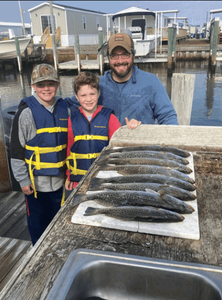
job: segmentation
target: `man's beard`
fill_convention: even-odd
[[[110,66],[110,67],[114,73],[117,77],[122,78],[126,77],[131,71],[133,66],[133,60],[131,64],[125,63],[117,64],[119,63],[114,64],[114,66]],[[128,65],[127,70],[124,72],[118,72],[116,71],[115,66],[121,66],[119,65],[124,65],[122,66]]]

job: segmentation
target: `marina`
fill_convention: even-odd
[[[210,10],[211,15],[209,21],[202,28],[189,26],[187,17],[178,17],[179,10],[157,10],[142,9],[135,6],[110,14],[53,3],[48,1],[29,9],[34,35],[25,38],[18,37],[0,42],[0,91],[0,163],[1,167],[0,182],[0,299],[36,300],[73,299],[78,300],[97,299],[156,299],[171,300],[180,298],[186,300],[222,300],[222,251],[220,239],[222,231],[221,221],[222,149],[222,113],[221,98],[222,76],[222,45],[221,20],[213,15],[221,10]],[[12,173],[10,163],[10,138],[12,122],[20,100],[32,94],[31,73],[35,65],[44,62],[55,66],[61,83],[56,94],[63,98],[73,96],[75,78],[81,71],[89,70],[102,76],[109,68],[107,41],[112,34],[127,31],[132,36],[136,50],[134,62],[139,69],[155,74],[163,85],[178,115],[179,125],[141,125],[133,131],[124,126],[116,131],[109,143],[92,165],[75,190],[65,193],[66,201],[33,248],[27,226],[25,197]],[[193,210],[191,214],[184,214],[185,219],[181,222],[162,223],[118,220],[103,215],[85,216],[88,206],[103,208],[92,200],[73,207],[73,200],[76,196],[94,193],[90,189],[93,179],[117,176],[115,171],[98,171],[105,151],[117,147],[145,146],[144,145],[174,146],[190,153],[188,161],[191,172],[189,176],[194,181],[195,199],[186,202]],[[25,39],[28,44],[22,48],[22,43]],[[19,3],[22,21],[23,11]],[[8,45],[7,49],[3,49],[2,45]],[[26,30],[32,27],[26,24]],[[1,37],[6,38],[6,31]],[[13,44],[13,51],[8,46]],[[22,26],[25,32],[24,20]],[[51,23],[50,18],[56,21]]]

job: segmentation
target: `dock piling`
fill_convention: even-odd
[[[217,47],[218,42],[219,24],[219,20],[221,20],[217,17],[218,18],[214,18],[211,23],[210,34],[210,57],[209,62],[212,70],[215,70],[216,65]]]
[[[20,74],[22,71],[22,63],[20,50],[19,41],[18,37],[15,37],[15,41],[16,49],[17,56],[18,68]]]
[[[99,64],[100,71],[100,75],[103,75],[104,71],[104,60],[103,53],[102,49],[101,49],[98,54]],[[98,28],[99,42],[99,50],[103,44],[103,32],[102,27],[100,27]]]
[[[168,69],[172,70],[175,61],[176,55],[176,36],[177,30],[176,25],[171,23],[171,24],[168,25]],[[173,58],[174,56],[174,60]]]
[[[2,112],[1,99],[1,94],[0,96],[0,165],[1,169],[0,176],[0,193],[4,193],[12,190],[10,177],[9,172],[9,167],[8,162],[6,149],[5,144],[4,132],[4,128]]]
[[[57,48],[56,44],[55,33],[54,23],[53,21],[51,22],[52,32],[52,39],[53,51],[54,65],[56,72],[58,69],[58,61]],[[54,20],[53,13],[52,1],[49,1],[50,7],[50,12],[51,20],[53,20]]]
[[[81,71],[81,67],[80,54],[79,39],[79,35],[76,34],[75,37],[74,52],[75,50],[75,58],[77,62],[78,75]]]
[[[190,125],[192,107],[194,90],[195,80],[195,74],[174,73],[172,77],[171,97],[171,101],[176,111],[179,125]]]

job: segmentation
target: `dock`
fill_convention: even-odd
[[[86,192],[96,171],[96,161],[90,168],[84,178],[70,195],[35,246],[29,251],[27,255],[1,292],[0,299],[33,300],[46,299],[69,255],[76,249],[87,249],[124,254],[129,254],[152,258],[153,260],[160,259],[192,264],[192,263],[208,265],[222,267],[222,249],[220,245],[220,238],[222,234],[221,217],[222,212],[221,201],[222,193],[221,189],[222,181],[221,168],[222,140],[220,127],[155,125],[142,125],[133,132],[125,126],[116,131],[111,140],[110,147],[132,145],[132,141],[139,146],[143,140],[143,144],[162,144],[175,146],[193,152],[195,178],[197,194],[200,235],[200,240],[190,239],[126,231],[72,223],[71,219],[76,209],[72,207],[72,201],[75,194]]]
[[[191,39],[182,41],[176,45],[176,51],[173,55],[176,61],[204,60],[210,60],[210,41],[206,39]],[[78,63],[75,57],[74,49],[71,47],[67,48],[60,48],[58,52],[58,69],[62,71],[67,70],[78,70]],[[157,51],[153,50],[147,57],[135,57],[134,62],[135,64],[146,63],[167,63],[168,59],[168,45],[162,45],[157,47]],[[82,53],[80,62],[82,70],[100,70],[100,64],[98,59],[95,59],[95,56],[83,54]],[[222,44],[217,44],[217,52],[216,61],[222,61]],[[52,49],[47,49],[46,62],[52,63]],[[108,58],[104,56],[104,68],[107,69],[109,65],[108,64]]]

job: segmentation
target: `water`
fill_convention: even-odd
[[[208,67],[208,61],[199,61],[179,62],[177,61],[174,73],[180,73],[195,74],[195,83],[194,94],[191,118],[191,125],[202,126],[222,126],[222,62],[217,62],[215,74],[212,75]],[[23,75],[20,75],[17,70],[11,69],[4,71],[0,69],[0,90],[2,106],[2,110],[7,107],[18,104],[22,98],[29,96],[31,93],[31,80],[30,80],[32,68],[31,66],[23,71]],[[167,63],[159,63],[157,64],[140,64],[139,68],[147,72],[155,74],[160,80],[164,86],[170,98],[171,96],[171,77],[167,73]],[[64,71],[59,73],[60,85],[57,94],[64,98],[73,95],[74,91],[73,82],[74,84],[74,78],[77,74],[77,71]]]

